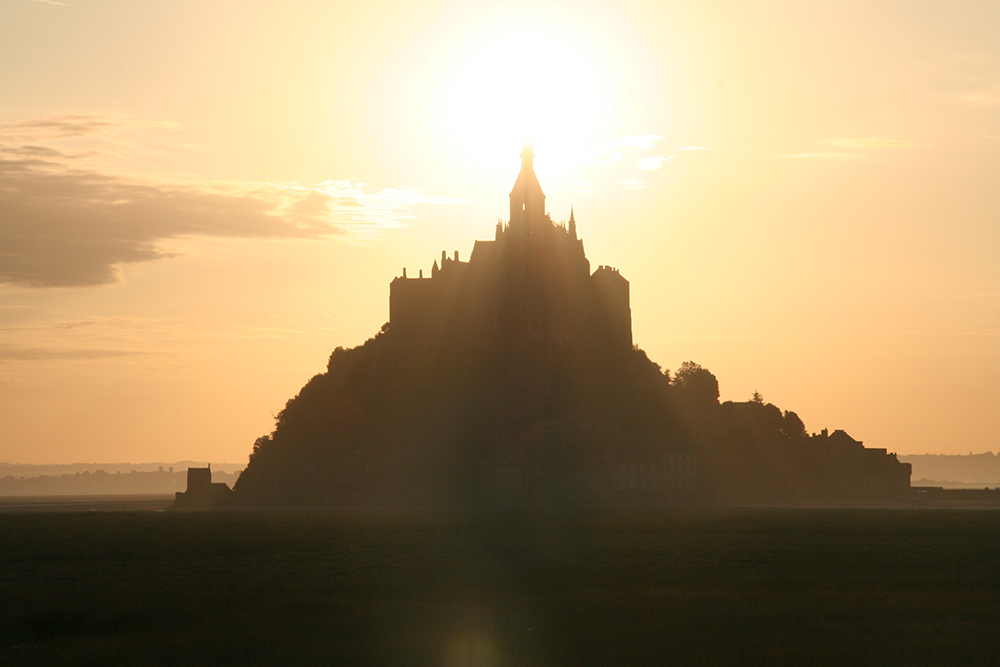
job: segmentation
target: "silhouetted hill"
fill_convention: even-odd
[[[334,351],[326,373],[313,378],[279,415],[274,433],[257,441],[249,465],[236,488],[246,498],[297,503],[390,502],[450,503],[485,502],[501,481],[485,482],[484,477],[555,475],[558,470],[560,481],[538,482],[531,492],[552,495],[551,502],[578,502],[595,489],[586,482],[587,473],[615,452],[623,460],[646,460],[665,445],[682,445],[667,399],[668,380],[639,350],[624,349],[588,364],[568,350],[560,350],[559,359],[533,369],[529,376],[507,366],[483,348],[459,350],[450,345],[419,345],[398,340],[389,329],[356,349]],[[521,502],[518,491],[510,488],[511,501]]]
[[[510,221],[498,224],[494,241],[477,241],[467,263],[443,253],[428,278],[399,276],[390,283],[390,321],[361,347],[334,350],[325,372],[312,378],[278,415],[274,432],[256,440],[248,466],[234,488],[242,502],[253,504],[476,504],[530,506],[542,504],[648,504],[708,502],[808,502],[892,497],[907,492],[910,471],[883,450],[868,450],[841,431],[809,438],[799,417],[757,399],[746,403],[719,403],[718,381],[708,370],[688,361],[672,377],[632,344],[628,281],[615,269],[603,265],[591,273],[572,211],[568,223],[554,223],[544,209],[544,196],[533,173],[529,147],[512,193]]]

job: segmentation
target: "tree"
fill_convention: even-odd
[[[694,405],[704,406],[718,403],[719,393],[719,387],[717,379],[711,372],[692,361],[685,361],[675,373],[672,382],[682,399]]]
[[[795,412],[785,410],[783,417],[783,421],[781,429],[786,436],[793,439],[807,437],[807,432],[804,423]]]

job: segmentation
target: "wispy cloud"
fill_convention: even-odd
[[[51,147],[35,145],[10,145],[0,144],[0,154],[16,156],[29,157],[61,159],[79,159],[92,156],[95,152],[91,151],[75,154],[65,152]]]
[[[778,157],[785,158],[815,160],[822,160],[855,159],[863,157],[855,153],[833,152],[806,152],[804,153],[784,153],[778,154]]]
[[[821,140],[820,143],[844,150],[836,151],[809,151],[797,153],[786,153],[770,154],[775,157],[801,160],[844,160],[863,159],[868,157],[872,151],[904,149],[918,146],[919,144],[904,140],[874,137],[849,137],[845,138],[832,138]]]
[[[666,138],[659,134],[645,134],[617,138],[606,143],[599,149],[589,153],[584,161],[586,168],[602,170],[602,175],[592,180],[617,183],[620,187],[634,191],[646,189],[650,186],[647,180],[649,173],[657,171],[686,152],[713,150],[708,147],[696,145],[683,145],[671,150],[666,146]]]
[[[624,153],[617,151],[612,151],[605,156],[598,164],[603,167],[608,166],[618,161],[624,157]]]
[[[19,139],[44,140],[50,138],[79,137],[88,136],[125,129],[174,128],[179,124],[169,121],[133,119],[119,114],[62,114],[0,123],[0,137]]]
[[[842,138],[838,139],[829,139],[822,141],[826,144],[842,148],[855,150],[876,149],[897,149],[914,147],[918,145],[908,141],[880,138]]]
[[[354,183],[344,180],[322,182],[309,188],[296,184],[290,187],[296,191],[310,190],[311,208],[314,216],[326,217],[332,213],[335,223],[355,234],[370,234],[388,228],[400,226],[401,221],[416,218],[419,207],[426,205],[444,205],[458,203],[459,199],[448,197],[432,197],[422,194],[418,189],[409,187],[387,188],[377,191],[367,191],[364,183]]]
[[[47,4],[61,6],[70,6],[66,3],[60,2],[53,0],[30,0],[38,3]]]
[[[29,347],[9,345],[0,345],[0,362],[25,361],[70,360],[93,360],[136,355],[141,353],[129,350],[109,349],[101,349]]]
[[[171,256],[162,246],[163,240],[184,237],[315,238],[338,236],[368,237],[415,217],[420,206],[451,203],[452,199],[427,197],[414,188],[385,188],[374,192],[363,184],[338,179],[307,185],[297,183],[183,182],[109,174],[81,164],[78,156],[38,143],[40,133],[56,137],[80,136],[112,130],[116,122],[132,128],[135,124],[114,116],[65,116],[8,123],[0,126],[0,136],[31,138],[31,144],[0,144],[0,282],[32,287],[66,287],[100,285],[118,281],[121,264],[148,261]]]
[[[584,162],[595,163],[599,166],[606,167],[620,161],[626,157],[631,157],[641,153],[651,151],[664,141],[664,137],[656,134],[621,137],[610,141],[599,148],[584,156]]]
[[[672,156],[654,156],[642,158],[638,165],[640,170],[648,171],[655,170],[660,168],[674,157],[676,157],[671,155]]]
[[[648,189],[649,185],[645,180],[637,179],[621,179],[617,182],[624,188],[630,190],[638,191]]]
[[[995,84],[983,87],[971,93],[965,95],[961,97],[963,101],[977,105],[994,107],[995,106],[1000,106],[1000,83]]]
[[[609,143],[611,146],[617,148],[630,148],[640,150],[650,150],[659,142],[664,140],[663,135],[653,134],[646,135],[638,135],[618,138]]]
[[[53,330],[62,331],[94,327],[104,322],[121,320],[119,318],[91,318],[80,320],[69,320],[48,322],[22,325],[0,326],[0,333],[7,332],[19,333],[37,331],[49,331]]]

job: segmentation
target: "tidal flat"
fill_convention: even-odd
[[[632,513],[555,510],[531,514],[428,509],[385,512],[374,510],[239,510],[197,513],[137,511],[0,513],[0,665],[668,665],[996,665],[1000,649],[1000,512],[951,510],[722,509]]]

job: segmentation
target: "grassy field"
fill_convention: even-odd
[[[718,510],[632,516],[555,512],[542,516],[418,512],[390,515],[328,511],[240,511],[187,514],[147,512],[0,512],[0,665],[287,665],[344,664],[387,665],[1000,665],[1000,511]]]

